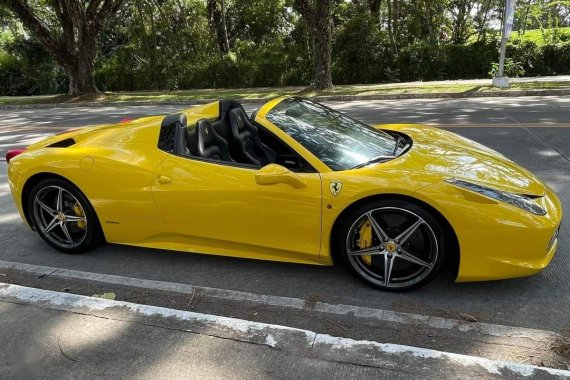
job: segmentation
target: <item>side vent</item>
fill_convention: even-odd
[[[48,147],[52,147],[63,148],[71,146],[75,144],[75,140],[71,138],[68,138],[54,143],[50,145],[48,145]]]

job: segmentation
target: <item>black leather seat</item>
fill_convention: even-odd
[[[229,111],[231,129],[233,138],[237,142],[242,155],[246,160],[255,165],[265,166],[266,165],[275,162],[277,156],[276,152],[261,142],[258,129],[248,118],[243,108],[239,107],[240,108],[234,108]]]
[[[186,145],[187,123],[187,116],[183,113],[170,115],[164,118],[161,124],[161,129],[159,139],[159,147],[164,150],[182,156],[189,155],[189,151]]]
[[[196,154],[200,157],[217,160],[230,162],[234,162],[230,155],[227,141],[217,133],[215,129],[211,125],[209,121],[205,119],[200,119],[196,125],[196,136],[195,140],[196,144]]]

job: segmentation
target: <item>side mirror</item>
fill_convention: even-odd
[[[258,171],[255,176],[256,184],[262,185],[287,184],[295,188],[301,188],[306,186],[306,181],[301,177],[295,173],[280,165],[274,164],[270,164],[265,166]]]

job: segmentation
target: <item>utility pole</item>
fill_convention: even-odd
[[[509,88],[509,78],[504,75],[504,67],[506,52],[507,43],[512,30],[513,23],[514,19],[514,15],[516,4],[516,0],[505,0],[505,4],[503,12],[502,23],[502,28],[500,50],[499,65],[499,69],[496,77],[492,78],[492,85],[496,87],[505,88]]]

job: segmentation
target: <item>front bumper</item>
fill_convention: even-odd
[[[545,268],[551,261],[554,256],[558,246],[558,236],[562,215],[560,201],[551,189],[547,188],[543,201],[547,212],[545,216],[526,215],[526,220],[518,221],[516,226],[504,225],[508,221],[503,221],[503,228],[498,230],[502,235],[502,239],[494,233],[488,238],[495,239],[501,239],[492,255],[483,255],[477,271],[472,270],[472,256],[466,258],[464,263],[460,263],[460,267],[457,279],[458,282],[500,279],[522,277],[536,274]]]
[[[532,214],[501,202],[497,202],[438,184],[422,189],[418,194],[427,201],[431,200],[450,223],[458,238],[460,254],[457,282],[494,280],[521,277],[532,275],[542,270],[551,262],[559,242],[555,235],[560,227],[562,216],[561,204],[557,196],[549,187],[545,185],[545,195],[541,200],[546,210],[546,215],[541,216]]]

